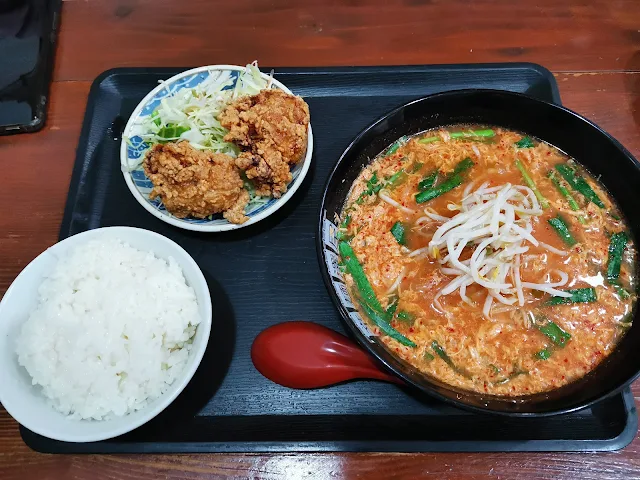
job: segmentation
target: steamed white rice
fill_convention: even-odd
[[[182,371],[188,358],[192,339],[200,320],[195,292],[186,282],[181,269],[174,259],[159,259],[152,253],[140,251],[118,240],[92,240],[77,247],[58,261],[52,273],[39,287],[39,303],[23,326],[18,338],[16,348],[19,363],[30,373],[34,385],[40,385],[44,394],[56,409],[72,418],[99,420],[112,415],[121,416],[142,408],[165,391]]]

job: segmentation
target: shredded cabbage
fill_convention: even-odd
[[[192,88],[181,89],[162,99],[152,115],[141,117],[137,133],[144,141],[150,144],[180,140],[187,140],[194,148],[228,154],[234,157],[238,155],[238,148],[233,144],[222,139],[228,131],[222,127],[217,117],[231,101],[245,95],[253,95],[270,86],[270,82],[262,78],[256,63],[248,65],[240,74],[234,88],[230,88],[233,84],[232,72],[228,71],[212,72],[204,81]],[[167,131],[177,132],[178,136],[166,136]]]

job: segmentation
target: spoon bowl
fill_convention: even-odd
[[[300,321],[293,321],[275,325],[266,329],[257,336],[252,346],[251,355],[255,368],[265,377],[276,383],[286,387],[298,389],[308,389],[324,387],[356,379],[372,379],[404,384],[400,379],[383,371],[381,366],[350,339],[328,328],[315,323]]]

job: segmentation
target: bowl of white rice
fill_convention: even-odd
[[[67,442],[89,442],[112,438],[130,431],[147,422],[167,407],[181,392],[192,378],[205,352],[210,335],[212,311],[210,293],[204,276],[192,257],[176,243],[154,232],[130,227],[108,227],[88,231],[68,238],[48,249],[31,262],[14,281],[0,302],[0,401],[9,414],[25,427],[43,436]]]

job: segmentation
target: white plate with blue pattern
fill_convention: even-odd
[[[304,179],[310,167],[313,147],[313,138],[311,126],[309,124],[307,148],[304,159],[292,168],[292,180],[288,187],[287,192],[279,198],[270,198],[266,203],[250,204],[245,212],[249,219],[244,224],[234,224],[229,222],[220,215],[205,219],[191,218],[178,218],[169,213],[159,199],[149,200],[149,194],[153,187],[151,180],[146,176],[140,161],[151,145],[143,140],[137,133],[137,126],[144,122],[144,118],[152,114],[163,98],[171,96],[183,89],[195,87],[210,76],[228,72],[232,77],[233,83],[229,88],[234,87],[239,75],[247,67],[228,65],[214,65],[191,69],[176,75],[161,83],[148,94],[137,106],[124,129],[120,155],[123,177],[130,191],[143,208],[159,219],[177,227],[193,231],[208,232],[217,232],[237,229],[254,224],[272,214],[284,205],[295,193]],[[280,82],[261,72],[260,74],[265,80],[270,81],[271,88],[277,88],[291,94],[290,90]]]

